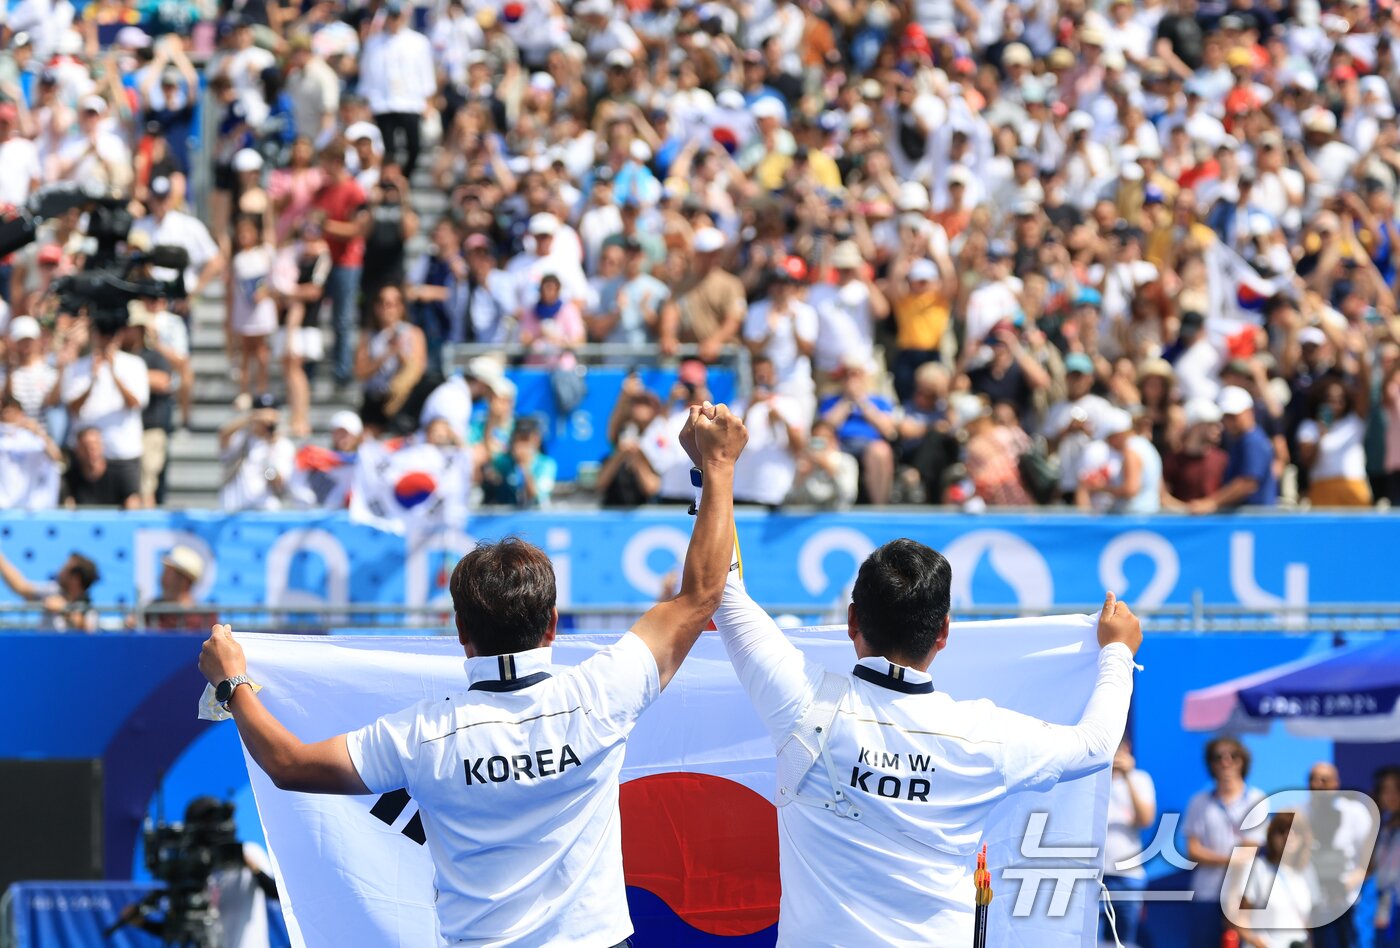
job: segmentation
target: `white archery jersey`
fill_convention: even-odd
[[[366,786],[377,794],[404,788],[419,805],[423,833],[434,863],[441,935],[448,945],[611,947],[632,934],[622,866],[619,809],[619,782],[627,738],[638,716],[660,693],[657,665],[647,645],[630,633],[575,667],[552,667],[549,648],[466,660],[470,689],[443,700],[424,701],[347,735],[350,757]]]
[[[1096,688],[1078,727],[1052,725],[983,700],[958,701],[934,689],[930,675],[877,658],[860,659],[850,674],[835,674],[807,661],[735,581],[731,581],[715,620],[736,671],[778,749],[777,787],[782,891],[778,944],[783,946],[966,945],[972,937],[975,855],[993,807],[1011,792],[1050,789],[1056,782],[1107,768],[1123,731],[1131,690],[1132,655],[1123,644],[1101,649]]]

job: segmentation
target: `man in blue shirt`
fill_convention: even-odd
[[[1273,473],[1274,449],[1270,439],[1256,422],[1253,397],[1242,388],[1231,386],[1222,390],[1218,403],[1228,437],[1228,460],[1221,487],[1208,497],[1191,502],[1188,509],[1193,513],[1209,513],[1237,508],[1242,505],[1273,506],[1277,501],[1277,483]]]
[[[818,405],[818,417],[836,429],[842,450],[860,460],[862,485],[867,501],[873,505],[887,505],[892,490],[894,471],[894,455],[891,444],[899,432],[892,403],[886,398],[871,391],[868,367],[862,357],[856,355],[847,358],[842,392],[824,397]]]

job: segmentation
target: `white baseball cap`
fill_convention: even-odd
[[[921,258],[912,262],[908,277],[909,281],[931,281],[937,279],[938,274],[936,265],[930,260],[926,258]]]
[[[15,341],[27,339],[39,339],[41,335],[40,325],[37,320],[30,316],[25,315],[14,318],[10,323],[9,330],[9,337]]]
[[[1120,409],[1112,409],[1102,414],[1098,423],[1094,427],[1094,434],[1100,438],[1105,438],[1130,431],[1132,427],[1132,417],[1128,412]]]
[[[765,95],[757,99],[750,108],[751,113],[755,119],[763,119],[770,118],[782,121],[786,118],[786,110],[782,103],[774,96]]]
[[[898,209],[905,212],[920,212],[927,211],[930,206],[930,199],[927,189],[920,183],[916,181],[906,181],[900,187],[896,204]]]
[[[1185,417],[1188,425],[1220,422],[1222,415],[1221,409],[1218,405],[1207,398],[1198,397],[1190,400],[1184,406]]]
[[[693,249],[698,253],[711,253],[720,251],[725,247],[727,240],[722,232],[716,228],[706,227],[696,231],[693,242]]]
[[[1217,402],[1222,416],[1237,415],[1254,408],[1254,399],[1246,390],[1237,386],[1228,386],[1221,392]]]
[[[560,223],[557,217],[551,213],[542,212],[534,215],[530,218],[528,225],[528,232],[532,235],[540,236],[553,235],[558,231]]]
[[[1325,333],[1318,326],[1309,326],[1302,329],[1299,333],[1298,338],[1300,345],[1323,345],[1327,341]]]
[[[363,431],[363,424],[359,415],[352,411],[346,410],[341,410],[334,413],[329,420],[329,430],[334,431],[338,429],[343,430],[353,436],[359,436]]]
[[[244,148],[235,153],[232,160],[233,169],[237,172],[249,172],[262,170],[264,163],[263,157],[255,150],[250,148]]]
[[[346,129],[345,136],[348,141],[353,142],[363,139],[367,139],[374,140],[378,134],[378,129],[371,123],[366,121],[354,122]]]

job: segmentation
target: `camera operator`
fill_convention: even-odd
[[[218,913],[218,929],[222,936],[218,944],[223,948],[268,948],[270,941],[267,908],[267,898],[277,898],[276,884],[270,874],[270,861],[264,849],[257,844],[245,842],[239,844],[242,860],[219,867],[209,876],[209,890],[212,902]],[[202,796],[191,802],[186,811],[186,825],[200,825],[221,819],[232,820],[233,804]]]
[[[135,222],[130,231],[135,243],[145,243],[149,247],[179,247],[188,253],[188,264],[184,272],[184,288],[190,297],[198,297],[224,271],[225,261],[207,227],[197,218],[172,208],[172,186],[168,178],[158,176],[150,184],[150,215]],[[152,268],[151,277],[161,280],[170,280],[180,275],[164,268]],[[174,308],[179,309],[188,303],[181,303]]]
[[[76,447],[78,432],[94,427],[101,435],[103,452],[117,492],[123,497],[139,494],[144,431],[141,414],[150,401],[149,374],[142,357],[122,351],[118,344],[125,329],[115,321],[96,317],[92,323],[92,344],[90,353],[67,366],[59,380],[61,398],[70,416],[70,448]]]
[[[281,434],[281,404],[275,396],[263,393],[254,400],[252,411],[226,423],[219,432],[221,459],[224,465],[223,484],[220,494],[221,508],[226,511],[281,510],[286,487],[294,469],[295,447],[292,441]]]

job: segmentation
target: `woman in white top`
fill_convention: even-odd
[[[1126,946],[1137,944],[1143,903],[1135,896],[1113,897],[1116,892],[1136,893],[1146,889],[1146,875],[1140,859],[1143,853],[1142,832],[1156,822],[1156,805],[1155,786],[1149,774],[1136,768],[1130,739],[1124,735],[1113,761],[1108,811],[1108,823],[1104,849],[1103,883],[1112,897],[1113,922],[1104,914],[1101,930],[1101,941],[1111,941],[1115,929],[1118,941]]]
[[[1301,424],[1297,433],[1300,461],[1310,472],[1309,498],[1313,507],[1370,506],[1372,497],[1366,470],[1365,441],[1366,421],[1369,408],[1369,373],[1364,358],[1356,386],[1352,389],[1337,377],[1326,377],[1318,383],[1314,395],[1312,417]]]
[[[426,339],[421,329],[405,320],[406,313],[403,291],[394,284],[380,289],[374,305],[377,332],[361,334],[355,361],[355,375],[364,385],[364,398],[360,414],[366,429],[377,435],[386,431],[398,435],[407,434],[417,429],[418,412],[427,393],[421,384],[427,367]]]
[[[1249,923],[1238,928],[1241,944],[1255,948],[1305,948],[1309,943],[1310,917],[1319,897],[1317,877],[1309,862],[1310,832],[1301,813],[1279,812],[1272,817],[1268,826],[1264,846],[1255,859],[1241,893],[1240,907],[1249,917]]]

